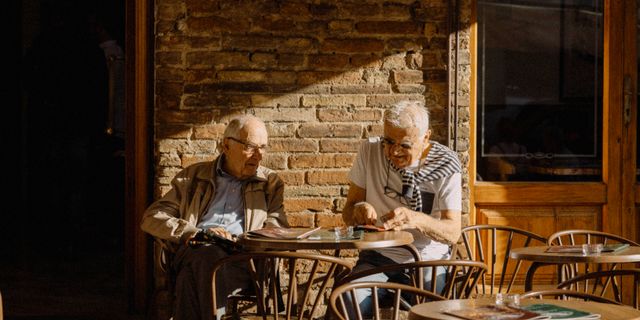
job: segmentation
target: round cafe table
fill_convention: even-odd
[[[599,254],[584,255],[581,253],[566,253],[546,252],[548,246],[530,246],[532,247],[513,248],[509,256],[514,259],[532,261],[532,263],[527,271],[525,281],[525,291],[530,291],[532,288],[533,277],[536,270],[539,266],[554,264],[558,265],[574,263],[629,263],[640,262],[640,247],[636,246],[631,246],[619,251],[613,252],[603,252]]]
[[[332,230],[322,229],[317,236],[313,234],[309,237],[305,239],[278,239],[252,236],[247,234],[240,236],[238,241],[246,248],[257,250],[335,250],[338,257],[339,251],[345,249],[352,249],[363,250],[393,247],[399,247],[404,248],[410,252],[416,261],[421,260],[420,254],[412,244],[414,240],[410,232],[402,231],[365,232],[361,239],[336,239],[326,235],[329,233],[333,234]]]
[[[534,299],[522,299],[519,303],[523,306],[542,303],[551,304],[601,315],[601,320],[621,320],[640,319],[640,311],[629,306],[601,303],[589,301],[575,300]],[[470,299],[448,300],[429,302],[416,305],[411,308],[409,314],[409,320],[429,320],[433,319],[444,320],[459,320],[459,318],[442,313],[448,310],[456,310],[481,306],[489,305],[494,303],[494,299],[482,298],[480,299]]]

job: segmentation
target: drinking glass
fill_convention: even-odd
[[[583,255],[596,255],[600,254],[603,248],[603,244],[599,243],[595,244],[583,244],[582,247],[582,251]]]
[[[334,231],[336,239],[336,240],[345,239],[351,239],[353,236],[354,231],[353,226],[338,226],[334,228]]]

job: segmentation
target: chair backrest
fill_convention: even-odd
[[[570,290],[558,289],[552,289],[548,290],[530,291],[520,295],[520,299],[536,298],[540,299],[549,298],[554,298],[560,300],[569,300],[572,298],[587,301],[591,301],[621,305],[621,303],[615,301],[610,299],[589,293]]]
[[[594,272],[578,276],[562,282],[557,285],[558,289],[568,289],[592,294],[632,306],[636,308],[640,308],[639,294],[640,290],[640,269],[623,269],[621,270],[610,270]],[[626,301],[623,293],[627,290],[631,292],[631,300]]]
[[[374,320],[386,319],[396,320],[401,318],[401,313],[405,312],[413,305],[428,301],[436,301],[445,300],[442,296],[408,285],[390,282],[350,282],[337,286],[332,292],[329,302],[332,314],[341,320],[363,319],[363,313],[367,312],[373,315]],[[371,310],[361,310],[359,303],[353,303],[359,300],[357,296],[359,289],[370,289],[372,296]],[[387,291],[386,297],[391,296],[392,305],[384,307],[383,311],[387,311],[391,314],[381,314],[381,302],[378,292],[382,289]],[[408,305],[409,301],[414,301]],[[403,315],[402,319],[407,319]],[[352,310],[353,315],[350,315]]]
[[[639,246],[639,244],[629,239],[614,234],[601,231],[593,230],[573,229],[575,230],[565,230],[557,232],[549,236],[548,241],[548,245],[579,245],[587,243],[597,243],[608,244],[623,243],[635,246]],[[564,264],[562,270],[563,274],[562,279],[569,279],[581,274],[604,270],[615,270],[619,265],[615,263],[607,264],[598,264],[594,265],[586,263],[576,263],[574,264]]]
[[[408,285],[424,290],[429,291],[446,299],[458,299],[469,298],[474,291],[477,284],[487,270],[487,266],[480,262],[460,260],[431,260],[381,266],[350,274],[339,282],[339,285],[357,280],[370,275],[398,271],[405,273],[408,277]],[[440,268],[446,270],[446,277],[443,285],[438,286],[438,282],[435,278],[438,274],[437,269]],[[430,274],[429,287],[424,286],[425,281],[424,274]],[[393,282],[395,280],[391,279],[389,281]]]
[[[154,290],[151,302],[147,313],[153,318],[160,319],[169,319],[173,314],[173,310],[175,298],[175,289],[176,273],[172,267],[174,252],[168,242],[155,237],[153,248],[153,253],[154,263],[153,267],[154,283]]]
[[[488,266],[488,272],[483,277],[478,290],[483,294],[507,293],[511,291],[522,266],[523,260],[514,261],[510,257],[511,250],[515,248],[541,245],[545,245],[547,240],[545,237],[529,231],[513,227],[500,225],[473,225],[462,228],[462,248],[456,246],[457,249],[454,253],[456,258],[464,258],[479,261]]]
[[[343,278],[350,272],[353,264],[346,260],[336,257],[315,253],[268,251],[266,252],[248,252],[231,255],[217,262],[212,269],[213,315],[217,314],[216,295],[216,274],[218,270],[227,264],[246,264],[257,299],[256,303],[257,313],[265,319],[270,315],[277,320],[281,315],[286,319],[311,319],[320,317],[319,307],[324,303],[329,289],[333,287],[334,282]]]
[[[604,244],[619,243],[624,243],[635,246],[640,246],[639,244],[631,240],[618,235],[601,231],[593,230],[573,229],[575,230],[565,230],[554,233],[548,237],[548,245],[576,245],[588,243],[600,243]]]

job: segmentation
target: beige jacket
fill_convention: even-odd
[[[198,231],[197,224],[201,218],[206,212],[215,195],[215,174],[216,163],[220,157],[213,161],[198,163],[190,166],[178,173],[171,182],[171,190],[148,207],[144,214],[141,226],[142,230],[157,238],[177,244],[183,243]],[[255,175],[243,186],[245,214],[245,223],[244,230],[253,230],[261,228],[266,225],[281,226],[288,226],[284,213],[283,199],[284,183],[273,170],[260,166]]]

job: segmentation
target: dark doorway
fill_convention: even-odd
[[[0,285],[6,319],[82,318],[91,319],[128,319],[124,275],[124,136],[121,129],[124,98],[121,94],[123,69],[114,72],[114,65],[124,69],[124,1],[90,0],[13,0],[3,22],[10,33],[11,42],[4,61],[10,76],[5,75],[6,89],[2,93],[9,115],[4,130],[11,130],[13,139],[5,146],[12,159],[5,159],[12,190],[8,195],[10,204],[3,213]]]

